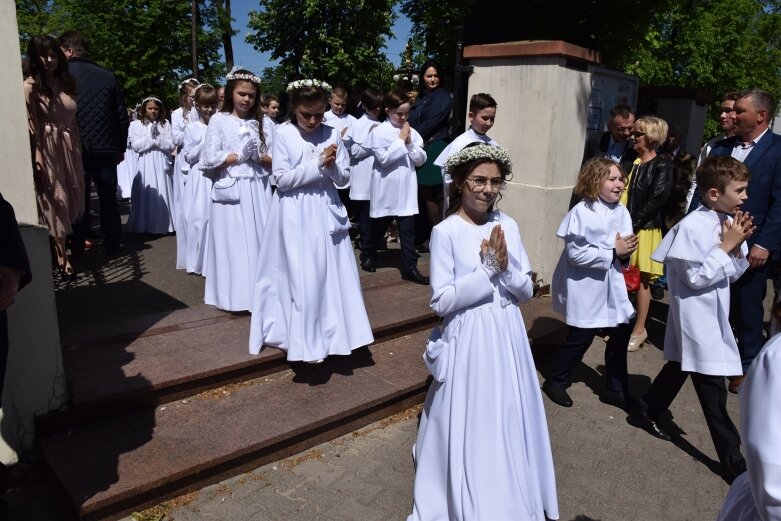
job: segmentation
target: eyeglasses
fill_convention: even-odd
[[[507,183],[500,178],[496,178],[489,180],[483,177],[477,177],[473,178],[466,178],[467,181],[471,181],[472,185],[472,192],[478,192],[485,188],[488,183],[493,191],[497,191],[506,189]]]
[[[635,138],[641,137],[646,135],[646,133],[641,131],[637,131],[635,130],[630,133],[631,136]]]

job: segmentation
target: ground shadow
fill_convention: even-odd
[[[294,373],[293,382],[305,384],[312,386],[322,385],[328,383],[334,374],[349,376],[353,374],[356,369],[374,366],[375,362],[371,353],[368,347],[362,347],[355,350],[348,356],[329,356],[322,363],[316,364],[301,362],[290,362],[291,369]]]
[[[113,255],[106,252],[96,231],[98,219],[93,219],[92,247],[72,262],[79,276],[74,283],[55,276],[55,292],[65,373],[70,393],[66,408],[38,418],[39,446],[49,471],[49,483],[58,482],[56,489],[61,491],[75,512],[92,499],[110,489],[128,469],[121,468],[121,457],[150,442],[156,424],[152,382],[142,373],[130,374],[125,369],[136,357],[128,348],[133,342],[174,310],[186,308],[187,304],[143,281],[151,271],[144,256],[153,243],[164,236],[123,233],[121,250]],[[120,210],[127,214],[127,205],[120,205]],[[47,487],[45,480],[39,480],[42,487]],[[66,514],[62,513],[57,519],[66,519]]]

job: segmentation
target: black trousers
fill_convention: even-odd
[[[565,343],[559,347],[552,357],[549,375],[547,379],[548,384],[567,389],[571,384],[571,374],[575,367],[581,360],[593,341],[599,329],[589,329],[570,326],[568,335]],[[605,333],[609,336],[605,349],[606,386],[609,391],[624,392],[628,391],[627,347],[631,334],[631,328],[629,324],[620,324],[612,328],[604,328]]]
[[[415,251],[415,215],[409,216],[398,216],[397,219],[401,249],[402,271],[410,272],[417,269],[417,255]],[[392,215],[387,217],[374,218],[370,220],[369,244],[365,244],[365,251],[367,256],[373,258],[376,256],[377,246],[383,239],[384,234],[393,219]]]
[[[90,222],[90,201],[91,183],[94,182],[100,205],[100,228],[105,240],[105,246],[109,248],[119,247],[121,235],[121,220],[117,204],[117,153],[103,153],[97,154],[85,153],[83,157],[86,196],[85,201],[85,211],[81,220],[74,228],[74,242],[77,248],[82,245],[89,232]]]
[[[683,372],[679,362],[668,361],[663,367],[653,382],[649,390],[643,398],[648,414],[653,418],[666,411],[675,399],[686,380],[690,375],[720,462],[727,467],[744,459],[740,451],[740,439],[739,434],[727,411],[727,392],[724,376],[715,376],[692,372]]]

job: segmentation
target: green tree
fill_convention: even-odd
[[[692,0],[676,2],[668,9],[654,12],[651,24],[643,33],[643,40],[632,55],[625,55],[613,65],[640,78],[642,85],[669,85],[703,89],[715,98],[709,106],[710,117],[706,131],[706,138],[719,133],[716,120],[721,95],[728,91],[757,87],[767,90],[778,97],[781,92],[781,18],[778,1],[768,2],[757,0]]]
[[[476,0],[454,0],[445,2],[440,0],[401,0],[400,5],[401,11],[412,23],[413,63],[420,67],[426,59],[433,59],[446,69],[451,69],[455,59],[456,43],[456,34],[455,27],[465,25],[469,21],[467,17],[473,10],[476,4]]]
[[[246,39],[258,51],[270,52],[272,59],[279,60],[282,74],[288,79],[298,75],[323,79],[336,84],[352,85],[358,83],[381,85],[387,83],[387,75],[390,68],[382,50],[394,19],[393,6],[396,0],[342,0],[338,2],[322,0],[260,0],[261,11],[250,11],[248,26],[253,31]]]
[[[178,102],[177,86],[180,80],[192,75],[191,26],[191,3],[186,0],[23,0],[16,3],[20,36],[24,50],[30,35],[48,33],[56,36],[67,30],[78,30],[90,39],[93,59],[114,72],[123,85],[128,104],[132,105],[144,97],[155,94],[165,100],[169,109]],[[199,79],[212,82],[224,75],[224,69],[219,56],[219,49],[222,44],[218,1],[202,1],[197,6]]]

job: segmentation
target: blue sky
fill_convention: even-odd
[[[233,38],[234,62],[260,75],[265,67],[273,66],[277,63],[271,60],[269,53],[260,53],[254,50],[251,45],[245,43],[245,37],[249,30],[246,25],[248,20],[248,11],[260,9],[258,0],[232,0],[231,9],[234,20],[233,27],[238,32]],[[398,12],[398,17],[392,29],[394,37],[389,39],[386,44],[385,53],[389,60],[395,65],[400,65],[400,56],[410,35],[411,23],[404,15]]]

